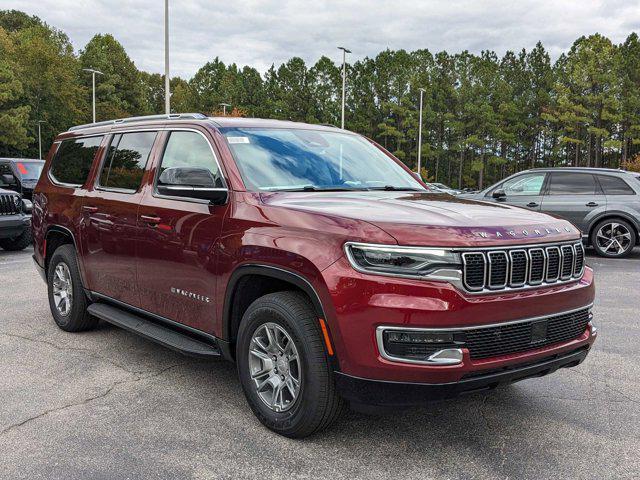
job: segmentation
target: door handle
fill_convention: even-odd
[[[535,202],[532,201],[527,204],[527,207],[535,207],[539,206],[539,204]]]
[[[82,205],[82,210],[87,212],[94,213],[98,211],[98,207],[85,205],[83,207]]]
[[[591,201],[593,202],[589,202],[584,206],[590,207],[594,207],[598,206],[598,203]]]
[[[161,220],[161,218],[156,216],[140,215],[140,218],[150,225],[152,226],[156,226]]]

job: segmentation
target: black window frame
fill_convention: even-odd
[[[165,153],[171,137],[171,134],[175,132],[187,132],[197,134],[203,137],[209,146],[213,156],[215,163],[218,168],[223,186],[215,189],[228,192],[230,189],[221,163],[219,159],[215,145],[204,133],[195,129],[182,128],[164,129],[165,134],[161,151],[158,156],[157,166],[153,183],[152,195],[153,197],[197,203],[207,204],[211,203],[208,200],[176,196],[166,195],[160,193],[157,188]]]
[[[615,175],[609,175],[602,173],[598,173],[600,174],[596,174],[596,178],[600,187],[600,189],[604,195],[609,196],[609,195],[613,196],[622,195],[620,196],[636,195],[636,193],[632,186],[623,178]],[[617,179],[621,182],[629,189],[629,193],[608,193],[601,182],[602,177]]]
[[[66,187],[81,188],[86,185],[90,177],[98,155],[99,150],[103,147],[104,140],[107,134],[103,133],[98,134],[87,135],[62,139],[54,142],[54,144],[58,144],[54,155],[53,156],[47,169],[47,176],[54,185]],[[87,176],[83,182],[79,184],[63,182],[56,178],[53,172],[56,160],[60,157],[64,142],[74,142],[78,140],[83,140],[90,138],[101,138],[100,142],[94,155],[87,173]]]
[[[604,195],[600,184],[598,180],[596,175],[590,172],[571,172],[551,171],[553,172],[548,172],[548,176],[544,188],[544,196],[549,196],[578,195],[582,196],[591,195]],[[593,192],[587,193],[574,193],[570,192],[560,193],[551,193],[551,188],[553,175],[559,175],[557,174],[566,175],[586,175],[591,176],[594,182],[595,188]]]
[[[147,130],[137,130],[127,131],[111,132],[109,136],[108,142],[105,146],[104,152],[97,172],[96,173],[96,178],[94,183],[96,190],[127,194],[132,195],[140,192],[142,185],[142,177],[139,186],[135,189],[129,189],[117,187],[109,187],[100,184],[102,173],[105,163],[109,158],[110,149],[113,141],[118,135],[120,137],[116,151],[123,136],[127,134],[144,133],[155,133],[155,137],[143,168],[143,178],[144,176],[144,171],[147,171],[152,155],[155,146],[158,141],[160,130],[156,129],[151,129]]]

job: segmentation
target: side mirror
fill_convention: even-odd
[[[217,181],[213,174],[207,169],[203,168],[189,167],[171,167],[163,171],[158,180],[157,191],[162,195],[209,200],[211,204],[220,205],[226,203],[228,196],[228,192],[226,188],[217,186]]]
[[[10,174],[2,174],[1,179],[2,177],[2,182],[7,185],[15,185],[16,183],[14,176]]]
[[[506,194],[504,190],[502,189],[498,189],[494,191],[493,190],[492,197],[495,199],[499,200],[503,200],[506,198]]]

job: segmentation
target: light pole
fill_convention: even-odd
[[[345,127],[345,107],[346,85],[346,53],[352,53],[351,51],[344,47],[339,46],[338,49],[343,51],[342,86],[342,94],[341,117],[341,128],[344,129]]]
[[[42,160],[42,151],[41,132],[41,124],[46,122],[42,120],[38,120],[37,122],[38,128],[38,134],[39,154],[39,159]]]
[[[227,107],[231,107],[231,104],[225,103],[221,103],[218,105],[223,107],[223,116],[226,116],[226,109]]]
[[[92,114],[93,123],[97,122],[96,121],[96,107],[95,78],[96,74],[103,75],[103,73],[95,69],[89,68],[83,68],[84,71],[92,73],[92,108],[93,116]]]
[[[422,133],[423,111],[423,95],[426,89],[422,88],[419,88],[420,93],[419,112],[419,122],[418,145],[417,162],[418,170],[418,174],[421,179],[421,160],[422,138]]]
[[[165,50],[165,112],[168,116],[170,113],[170,89],[169,66],[169,11],[168,0],[165,0],[164,32]]]

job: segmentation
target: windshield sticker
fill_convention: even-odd
[[[248,144],[250,143],[249,138],[244,136],[240,137],[233,136],[235,137],[226,137],[229,144]]]

